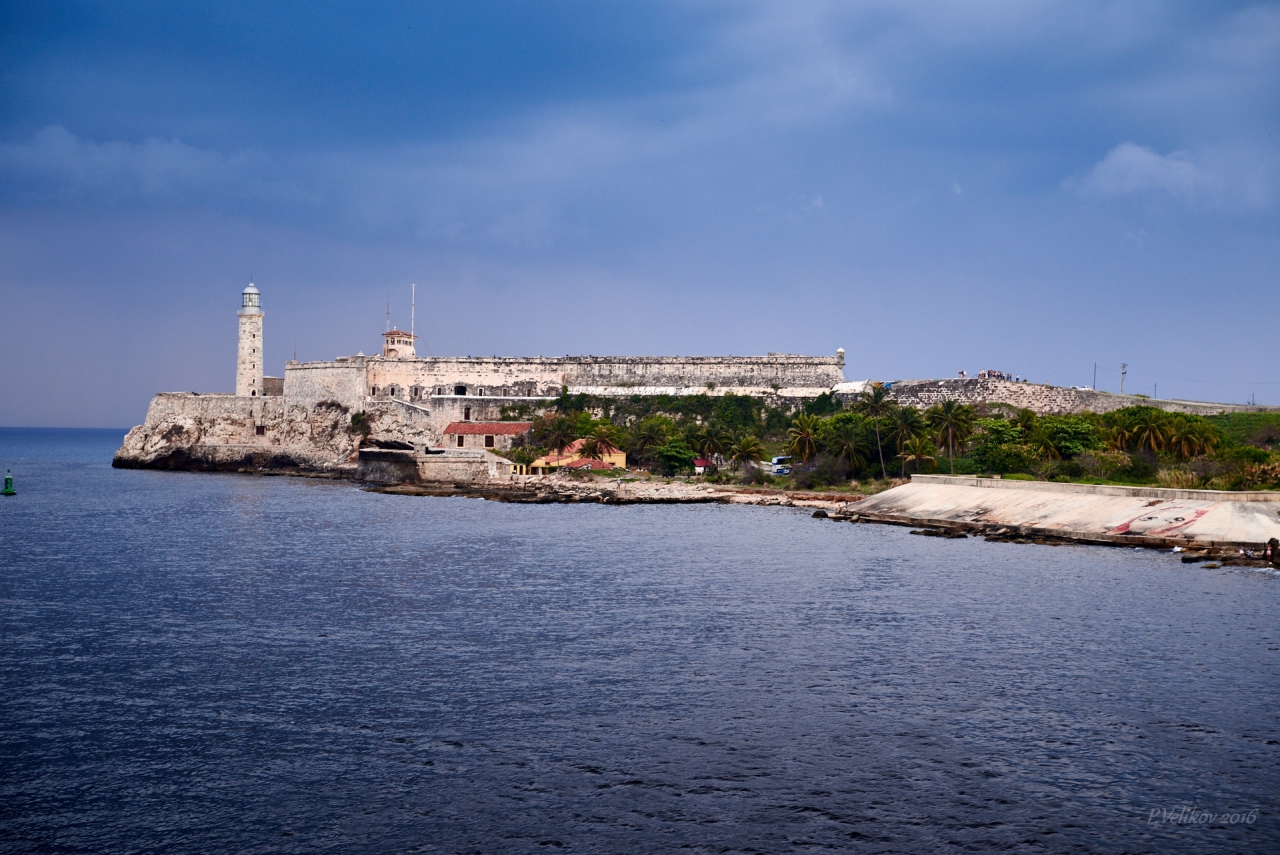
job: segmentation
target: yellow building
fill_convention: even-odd
[[[560,453],[552,452],[532,462],[529,467],[530,474],[546,474],[558,468],[605,470],[626,468],[626,456],[624,452],[617,450],[602,455],[602,459],[598,460],[582,457],[580,453],[584,440],[580,439],[574,441]]]

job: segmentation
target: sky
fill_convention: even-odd
[[[132,426],[157,391],[232,391],[239,293],[252,277],[262,293],[268,374],[282,375],[285,362],[376,352],[387,321],[407,327],[414,282],[419,352],[440,355],[847,353],[847,380],[933,378],[990,368],[1059,385],[1092,385],[1115,392],[1127,363],[1126,391],[1203,400],[1280,404],[1275,342],[1280,325],[1280,4],[1081,0],[833,2],[555,2],[411,3],[113,2],[0,4],[0,418],[2,426]]]

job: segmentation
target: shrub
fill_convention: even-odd
[[[831,486],[848,482],[850,472],[847,464],[843,459],[824,454],[815,458],[812,464],[795,470],[793,474],[793,482],[798,489],[811,489],[815,487]]]
[[[1129,456],[1123,452],[1099,450],[1085,453],[1076,458],[1076,462],[1081,466],[1085,476],[1105,480],[1111,478],[1115,472],[1128,466],[1130,462]]]
[[[1087,473],[1083,465],[1075,460],[1048,460],[1041,463],[1036,469],[1040,477],[1046,480],[1079,478],[1085,477]]]
[[[1200,483],[1195,474],[1185,469],[1173,469],[1165,468],[1159,470],[1157,474],[1157,481],[1161,487],[1185,489],[1195,488]]]
[[[979,471],[1001,474],[1018,471],[1027,471],[1035,463],[1035,454],[1022,440],[1022,433],[1018,426],[1001,419],[979,419],[975,425],[978,430],[970,456]]]
[[[1111,477],[1115,480],[1137,483],[1147,483],[1155,479],[1156,473],[1156,467],[1153,460],[1141,453],[1129,454],[1129,463],[1125,466],[1114,471]]]
[[[1101,432],[1095,423],[1082,416],[1066,415],[1068,416],[1046,416],[1038,419],[1038,427],[1046,436],[1063,459],[1070,459],[1086,452],[1102,448],[1103,444]]]
[[[1243,466],[1251,464],[1266,464],[1270,459],[1270,455],[1265,450],[1249,445],[1230,444],[1222,446],[1214,453],[1213,457],[1220,461],[1239,464]]]
[[[827,416],[843,411],[843,402],[832,392],[826,392],[814,399],[805,403],[803,409],[805,413],[817,416]]]
[[[366,413],[363,411],[359,411],[351,415],[350,424],[350,429],[352,433],[367,438],[371,433],[372,428]]]
[[[675,437],[657,448],[654,455],[659,469],[664,476],[671,476],[681,472],[691,472],[693,468],[693,462],[696,458],[696,454],[692,451],[681,437]]]
[[[1280,480],[1280,463],[1270,462],[1266,463],[1248,464],[1242,469],[1238,477],[1239,489],[1257,489],[1275,486]]]

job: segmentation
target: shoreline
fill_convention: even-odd
[[[1043,507],[1028,519],[990,518],[991,506],[943,510],[924,506],[914,512],[902,496],[922,487],[956,492],[976,489],[975,479],[958,476],[914,476],[912,480],[875,495],[805,491],[647,479],[573,479],[554,476],[514,476],[511,480],[379,483],[361,480],[346,466],[324,470],[296,466],[242,465],[197,467],[143,466],[115,463],[115,467],[175,471],[196,471],[350,481],[368,491],[392,495],[473,498],[516,504],[727,504],[767,507],[788,507],[813,510],[816,517],[833,521],[905,526],[924,536],[953,537],[983,536],[988,541],[1053,545],[1076,544],[1166,550],[1179,547],[1185,561],[1220,560],[1229,565],[1267,567],[1274,565],[1238,553],[1240,549],[1261,553],[1266,539],[1196,536],[1185,531],[1145,533],[1097,519],[1086,525],[1042,525]],[[1227,493],[1078,485],[981,479],[980,491],[984,498],[993,496],[992,487],[1007,495],[1056,494],[1056,502],[1064,508],[1079,504],[1064,498],[1084,492],[1134,500],[1168,492],[1175,498],[1196,498],[1200,504],[1235,505],[1272,504],[1280,508],[1280,494],[1242,497]],[[1276,531],[1280,537],[1280,520],[1277,516]]]

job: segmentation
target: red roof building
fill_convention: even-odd
[[[446,447],[468,448],[511,449],[514,437],[526,434],[531,430],[532,424],[528,422],[475,422],[466,421],[450,423],[444,430],[445,442]]]

